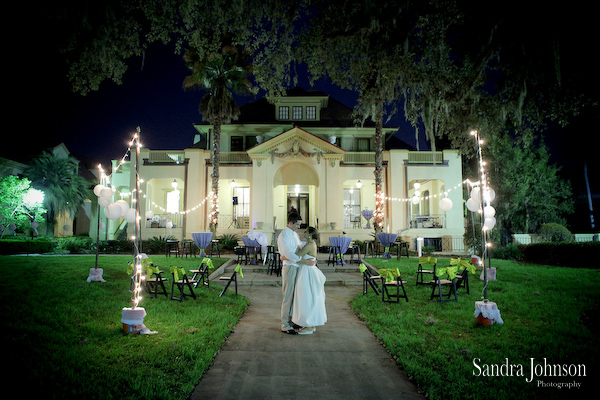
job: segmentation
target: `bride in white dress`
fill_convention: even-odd
[[[317,266],[305,265],[301,265],[298,272],[294,295],[294,299],[292,309],[292,322],[303,327],[297,332],[300,334],[312,334],[315,330],[315,326],[320,326],[325,324],[327,320],[325,305],[325,293],[324,286],[326,278]],[[318,234],[315,228],[309,227],[305,234],[307,243],[304,247],[300,248],[297,254],[306,258],[316,258],[317,252],[317,246],[315,240],[318,240]]]

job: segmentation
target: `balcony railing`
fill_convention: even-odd
[[[375,152],[346,152],[344,155],[343,162],[346,164],[375,164]]]
[[[169,163],[180,164],[185,161],[185,155],[184,151],[150,151],[148,159],[144,160],[150,163]]]
[[[220,152],[220,164],[236,164],[251,163],[252,161],[249,155],[244,151],[238,152]],[[212,158],[208,162],[212,162]]]
[[[446,226],[445,214],[433,214],[431,215],[412,215],[410,223],[410,227],[419,229],[424,228],[445,228]]]
[[[408,159],[409,163],[420,164],[432,164],[434,163],[439,164],[443,163],[443,152],[419,151],[412,151],[408,153]]]

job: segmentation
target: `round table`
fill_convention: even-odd
[[[345,265],[345,262],[342,255],[346,253],[351,242],[352,238],[348,237],[329,237],[330,245],[338,248],[339,252],[339,256],[337,257],[336,264]]]
[[[211,232],[196,232],[191,234],[194,241],[200,250],[200,256],[202,257],[206,257],[205,249],[207,248],[211,241],[213,233]]]
[[[384,247],[384,252],[382,256],[384,258],[392,258],[391,253],[390,255],[389,249],[391,245],[396,239],[398,235],[397,234],[389,233],[379,233],[378,232],[377,237]]]
[[[242,240],[248,252],[247,254],[250,255],[250,263],[251,265],[255,265],[257,264],[256,257],[256,248],[261,246],[258,242],[257,240],[248,238],[247,236],[242,236]]]

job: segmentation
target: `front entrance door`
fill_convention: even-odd
[[[304,229],[308,227],[309,221],[309,193],[288,193],[287,198],[287,212],[296,211],[300,215],[301,219],[301,223],[300,228]]]

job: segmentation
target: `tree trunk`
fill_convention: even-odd
[[[382,187],[383,175],[382,159],[383,147],[382,126],[383,114],[382,105],[377,105],[375,116],[375,136],[374,140],[375,152],[375,171],[374,169],[375,183],[376,207],[374,214],[374,228],[376,232],[383,232],[383,217],[384,219],[383,208],[384,208]]]
[[[212,204],[210,216],[210,223],[211,229],[215,234],[218,224],[218,216],[219,212],[218,205],[218,195],[219,175],[220,153],[221,118],[222,117],[217,117],[214,122],[213,135],[213,149],[212,172],[211,176],[212,180]]]

